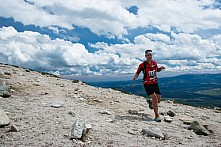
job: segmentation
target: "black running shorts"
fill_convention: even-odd
[[[156,84],[144,84],[144,86],[145,90],[148,95],[148,96],[154,94],[154,93],[157,94],[161,95],[158,85],[158,83],[154,83]]]

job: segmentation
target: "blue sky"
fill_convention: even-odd
[[[161,73],[161,76],[175,75],[183,73],[221,73],[221,1],[209,0],[154,0],[145,1],[135,0],[131,1],[127,0],[71,0],[73,1],[65,0],[61,1],[57,0],[50,1],[40,0],[8,0],[6,1],[0,0],[0,3],[5,4],[0,6],[0,62],[10,64],[16,65],[40,71],[46,71],[60,75],[85,76],[91,77],[95,76],[118,77],[126,75],[129,77],[135,72],[139,64],[145,59],[144,52],[147,49],[152,49],[154,53],[153,58],[158,61],[158,64],[166,67],[165,71]]]

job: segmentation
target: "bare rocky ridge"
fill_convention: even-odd
[[[76,82],[46,75],[36,72],[17,67],[0,64],[0,70],[3,75],[1,79],[6,81],[9,86],[10,97],[0,97],[0,108],[9,118],[10,124],[1,126],[0,129],[0,147],[19,146],[40,146],[44,147],[53,146],[103,146],[114,147],[123,146],[127,147],[142,146],[184,146],[188,147],[193,146],[208,146],[213,147],[221,146],[221,115],[220,111],[210,109],[194,107],[180,104],[176,104],[171,101],[161,101],[159,109],[161,113],[162,122],[158,123],[153,121],[154,116],[153,111],[149,109],[144,97],[133,95],[129,95],[116,90],[99,88],[88,85],[81,82]],[[83,140],[73,138],[71,132],[74,123],[76,123],[76,120],[83,120],[86,124],[91,124],[91,128],[87,133]],[[196,133],[199,125],[204,128],[205,133]],[[153,130],[162,133],[155,136],[147,133]],[[194,124],[199,124],[194,131]],[[2,118],[0,114],[0,123]]]

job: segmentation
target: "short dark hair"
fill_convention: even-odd
[[[153,54],[152,53],[152,50],[146,50],[145,53],[145,55],[149,53]]]

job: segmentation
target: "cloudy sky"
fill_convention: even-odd
[[[191,73],[214,73],[221,72],[221,0],[120,0],[41,0],[0,0],[0,62],[10,64],[16,65],[40,71],[45,71],[63,75],[72,75],[87,76],[100,75],[107,76],[131,74],[135,72],[139,64],[145,60],[144,53],[145,49],[152,49],[154,53],[153,58],[158,61],[158,64],[166,67],[164,74]]]

